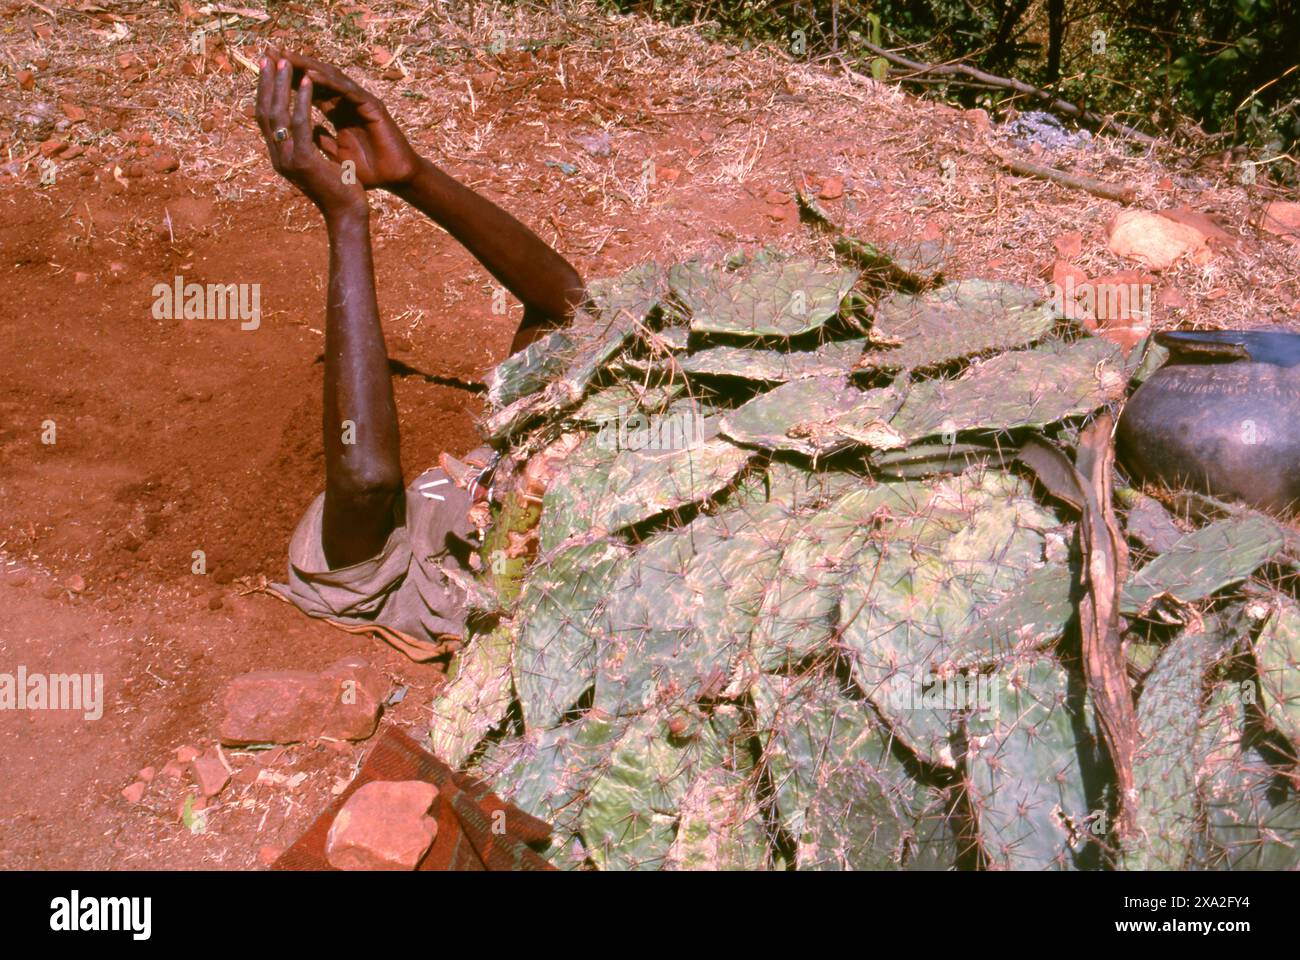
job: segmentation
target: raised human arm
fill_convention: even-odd
[[[347,566],[378,555],[396,523],[398,500],[403,494],[397,415],[376,299],[366,196],[359,183],[346,183],[339,166],[316,149],[311,128],[312,80],[303,77],[294,95],[290,63],[265,59],[260,72],[256,114],[275,168],[317,205],[326,223],[330,248],[322,424],[326,473],[322,544],[330,568]]]
[[[333,134],[319,127],[314,133],[321,150],[334,161],[354,163],[358,182],[367,189],[385,188],[425,213],[462,244],[508,290],[525,305],[524,318],[511,349],[521,348],[548,328],[566,322],[585,297],[582,279],[568,261],[519,221],[491,201],[456,181],[433,163],[417,154],[380,101],[334,66],[287,50],[283,53],[298,73],[312,80],[317,104],[334,125]]]

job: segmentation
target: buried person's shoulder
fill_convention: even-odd
[[[1272,331],[1205,331],[1156,334],[1156,342],[1170,351],[1168,361],[1139,387],[1123,410],[1116,436],[1120,459],[1139,480],[1171,487],[1188,486],[1217,496],[1230,497],[1270,511],[1287,512],[1300,504],[1300,334]]]

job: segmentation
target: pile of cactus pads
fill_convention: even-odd
[[[433,710],[432,749],[555,828],[546,856],[561,869],[1273,869],[1299,866],[1300,620],[1290,528],[1275,518],[1193,493],[1136,489],[1113,464],[1110,422],[1128,392],[1162,361],[1155,344],[1126,352],[1062,317],[1038,290],[987,280],[945,281],[924,249],[904,254],[839,235],[823,261],[770,251],[708,263],[650,264],[590,287],[591,303],[575,322],[507,360],[491,374],[483,431],[503,454],[470,635]]]

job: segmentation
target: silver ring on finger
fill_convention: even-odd
[[[278,127],[273,132],[273,139],[277,142],[284,142],[289,137],[289,130],[284,127]]]

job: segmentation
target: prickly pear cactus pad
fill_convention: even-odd
[[[1231,508],[1194,522],[1168,491],[1137,491],[1116,478],[1119,535],[1133,553],[1115,593],[1121,614],[1113,639],[1133,685],[1133,790],[1121,797],[1080,639],[1080,608],[1098,595],[1078,550],[1087,526],[1077,502],[1057,499],[1017,456],[1029,437],[1052,444],[1085,475],[1095,452],[1079,451],[1081,429],[1121,403],[1146,366],[1060,317],[1032,289],[973,278],[939,286],[933,270],[883,269],[881,247],[838,235],[835,264],[768,251],[715,263],[650,264],[590,287],[592,300],[575,324],[505,362],[490,376],[483,430],[522,477],[500,509],[502,534],[485,540],[482,607],[434,711],[430,734],[437,751],[556,829],[547,857],[563,869],[1270,869],[1299,867],[1300,612],[1286,526],[1255,511]],[[509,576],[487,574],[504,544]]]

